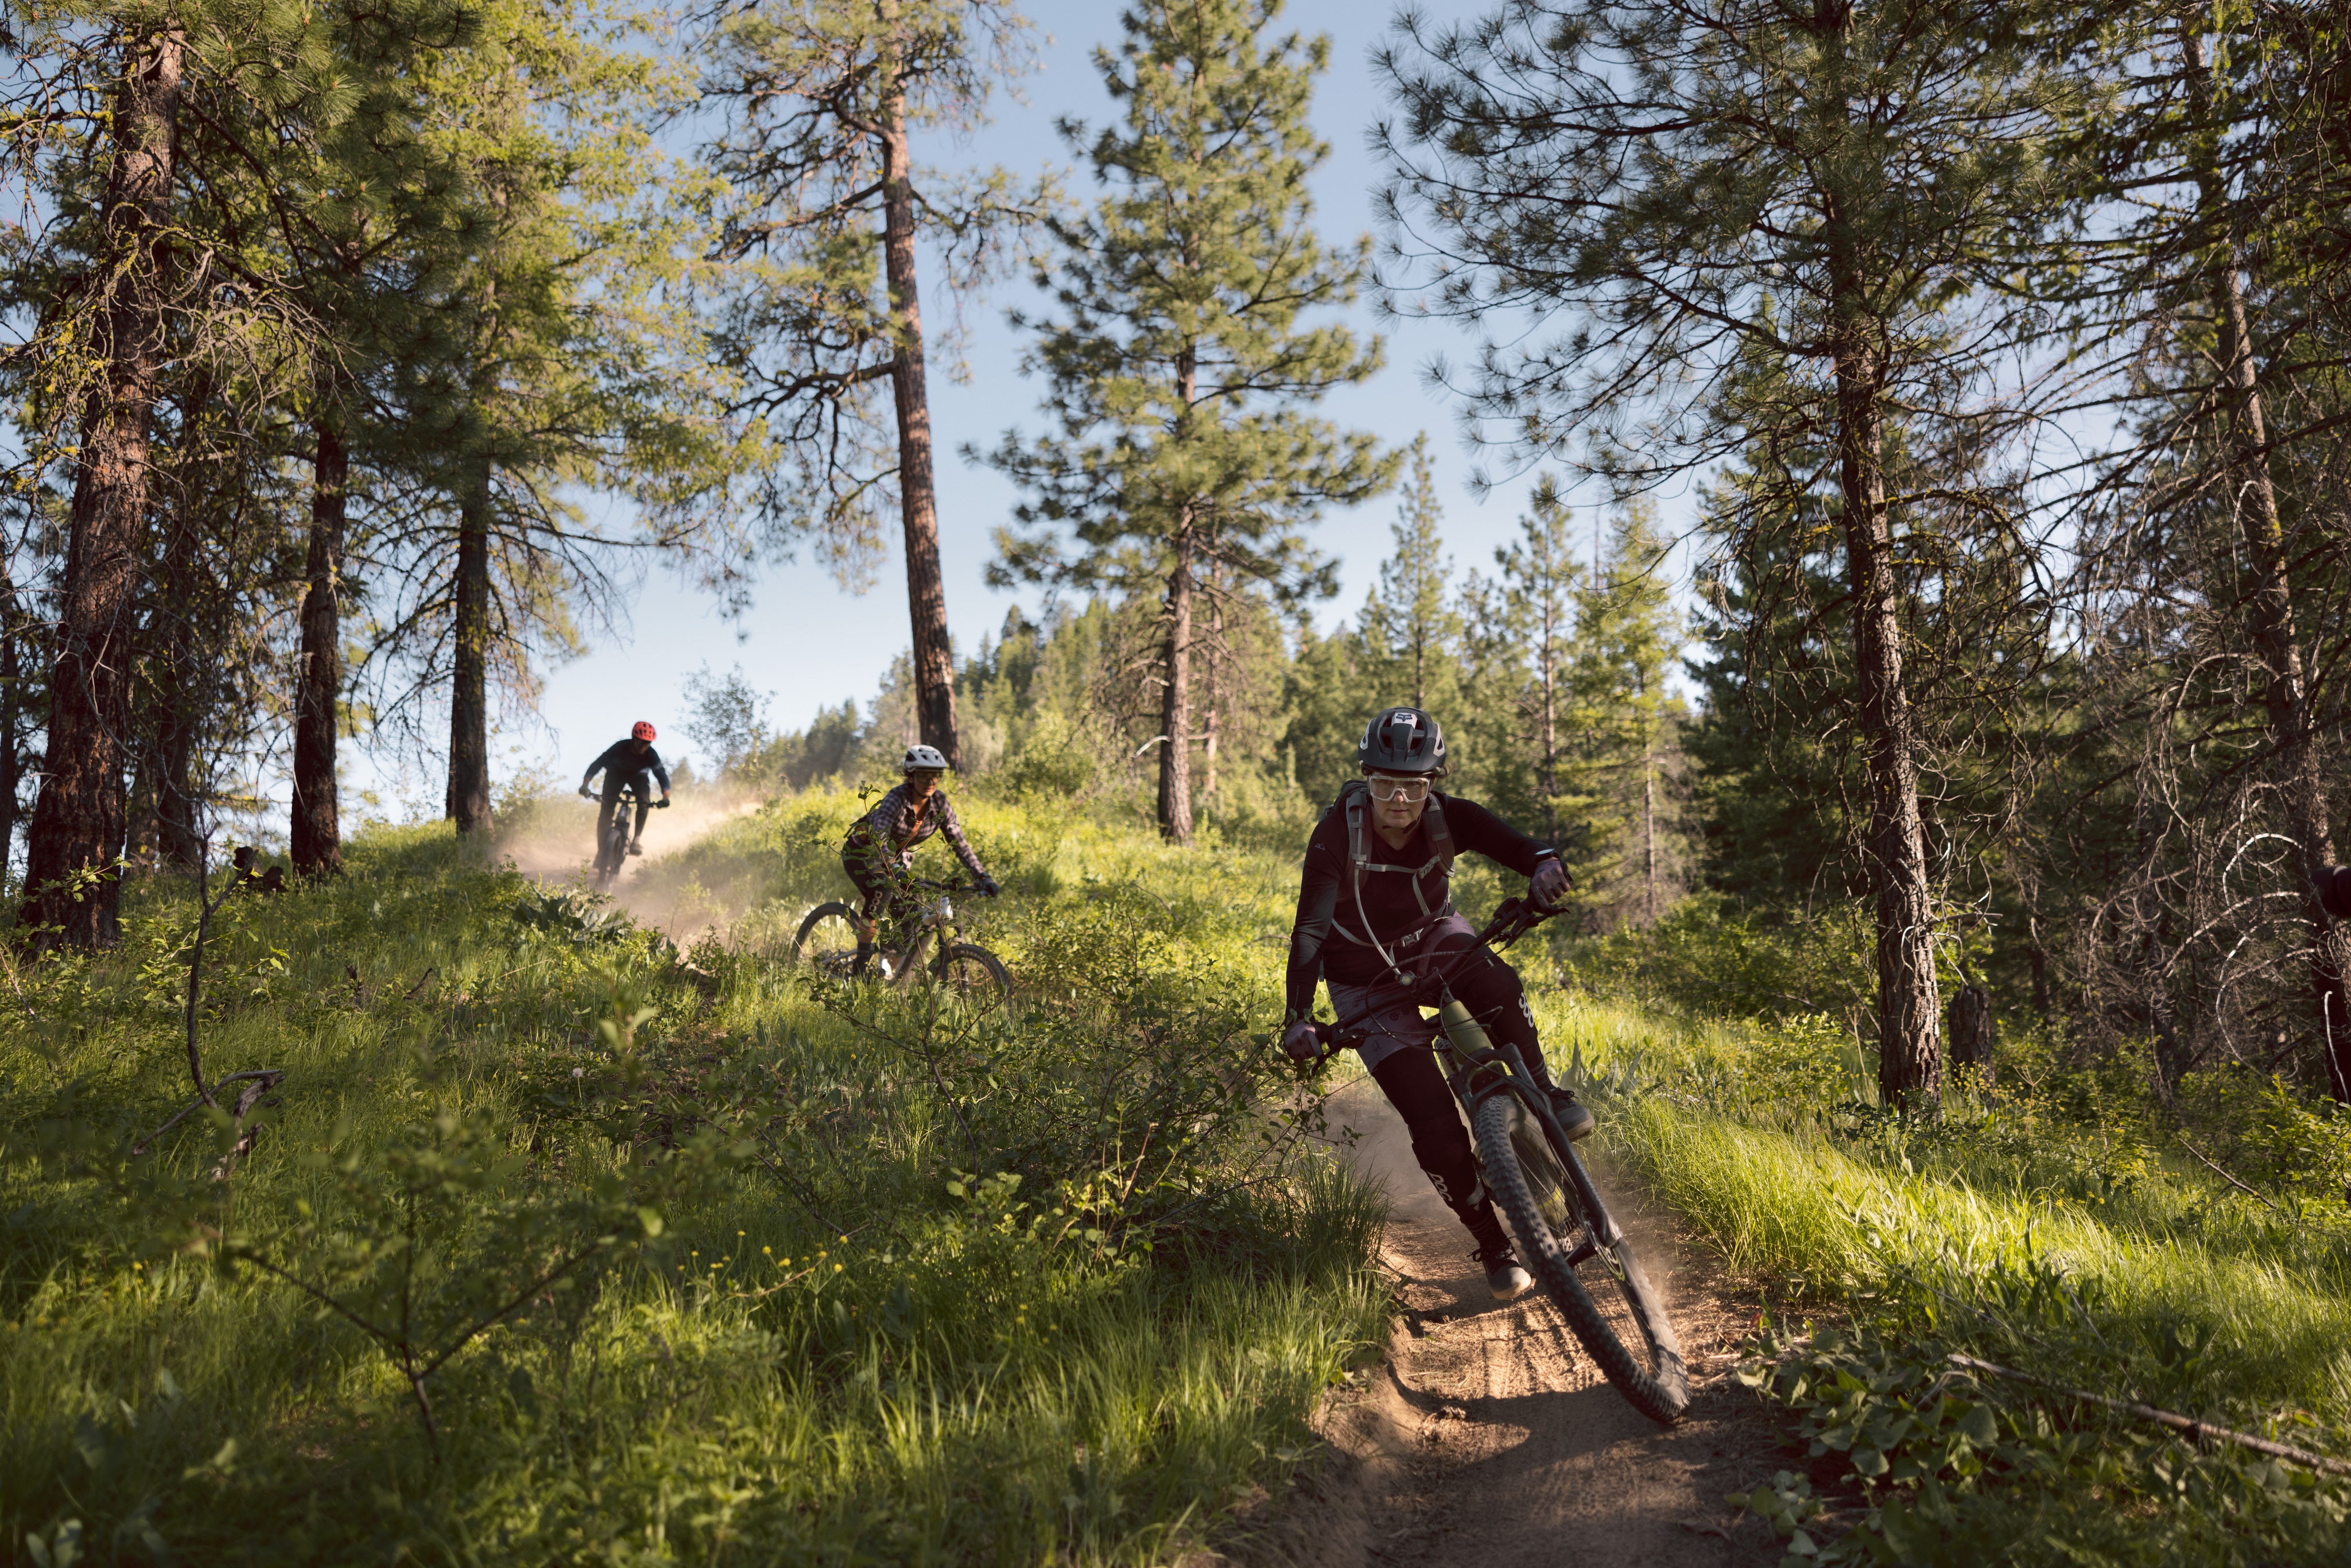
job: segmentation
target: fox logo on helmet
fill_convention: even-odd
[[[1380,711],[1370,719],[1358,747],[1359,764],[1364,768],[1386,771],[1412,773],[1438,770],[1444,766],[1446,746],[1441,728],[1432,716],[1420,709],[1396,707]]]

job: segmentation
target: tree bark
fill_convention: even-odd
[[[1560,836],[1557,808],[1559,791],[1556,677],[1558,635],[1556,560],[1547,553],[1544,560],[1542,628],[1540,653],[1541,702],[1541,778],[1547,842],[1556,849]]]
[[[183,496],[171,512],[161,574],[162,587],[150,627],[154,645],[144,652],[152,690],[152,737],[143,770],[152,796],[157,847],[165,863],[183,872],[197,869],[203,852],[194,776],[196,750],[211,694],[199,670],[199,626],[211,596],[208,585],[198,581],[199,524]],[[207,388],[192,404],[191,413],[210,394]]]
[[[90,350],[100,368],[85,408],[59,607],[44,779],[29,834],[24,922],[44,929],[37,942],[92,948],[111,945],[118,934],[120,856],[127,823],[125,788],[134,609],[141,570],[140,549],[148,501],[151,428],[163,352],[162,230],[170,216],[184,42],[167,21],[128,45],[128,69],[116,112],[104,217],[105,259],[95,271],[111,291],[94,323]]]
[[[23,708],[21,697],[22,673],[18,607],[13,576],[5,564],[0,564],[0,869],[9,862],[17,820],[17,791],[21,784],[18,741]]]
[[[296,705],[291,816],[291,854],[297,874],[313,877],[333,875],[341,870],[337,768],[339,704],[341,682],[340,596],[345,542],[349,456],[340,426],[340,410],[329,386],[315,424],[314,475]]]
[[[1163,695],[1161,760],[1157,812],[1162,836],[1179,845],[1190,843],[1193,833],[1190,780],[1191,705],[1190,680],[1191,627],[1195,590],[1187,529],[1177,536],[1174,570],[1169,576],[1166,599],[1167,632],[1163,659],[1166,678]]]
[[[2312,936],[2312,985],[2332,1092],[2337,1101],[2351,1102],[2351,995],[2346,995],[2346,976],[2351,976],[2351,932],[2329,916],[2322,902],[2317,876],[2334,859],[2329,812],[2294,616],[2285,543],[2266,451],[2267,436],[2229,197],[2220,168],[2210,80],[2196,16],[2180,24],[2190,108],[2195,122],[2200,217],[2208,228],[2205,282],[2216,325],[2217,388],[2231,499],[2255,584],[2245,599],[2245,632],[2265,674],[2264,706],[2275,757],[2286,830],[2302,852],[2301,902]]]
[[[914,207],[903,82],[894,89],[887,107],[884,143],[885,270],[896,349],[891,369],[899,437],[898,479],[902,507],[917,719],[920,740],[942,751],[951,767],[961,768],[955,704],[955,674],[940,559],[933,447],[915,262]]]
[[[1938,1103],[1941,1066],[1930,873],[1918,796],[1914,727],[1904,679],[1899,599],[1882,465],[1884,362],[1865,302],[1864,271],[1853,232],[1857,216],[1834,200],[1827,204],[1840,474],[1855,629],[1858,727],[1867,751],[1872,808],[1865,852],[1876,914],[1881,1099],[1887,1106],[1930,1111]]]
[[[1980,1084],[1988,1091],[1995,1086],[1996,1025],[1988,991],[1964,976],[1962,986],[1954,993],[1949,1007],[1949,1055],[1953,1065],[1976,1069]]]
[[[487,832],[491,825],[486,692],[489,647],[490,596],[491,460],[486,453],[472,457],[461,502],[457,562],[455,585],[455,646],[447,812],[464,836]]]
[[[1645,920],[1647,925],[1654,926],[1656,920],[1656,873],[1654,800],[1654,757],[1645,736],[1644,766],[1644,858]]]

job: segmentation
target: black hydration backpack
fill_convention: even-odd
[[[1432,857],[1416,867],[1373,861],[1375,841],[1369,819],[1370,792],[1367,781],[1359,778],[1345,782],[1334,805],[1344,810],[1347,829],[1351,881],[1359,920],[1365,920],[1364,936],[1371,935],[1362,900],[1364,879],[1373,872],[1406,873],[1411,879],[1416,903],[1420,903],[1424,926],[1451,912],[1449,898],[1438,909],[1429,909],[1421,892],[1420,880],[1429,869],[1440,868],[1449,876],[1458,853],[1442,810],[1441,801],[1433,788],[1421,823],[1426,833]],[[1334,921],[1333,929],[1349,940],[1363,942]],[[1384,853],[1385,844],[1376,845]]]

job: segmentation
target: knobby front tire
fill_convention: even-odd
[[[796,965],[811,967],[835,978],[852,978],[855,975],[859,925],[858,916],[849,904],[831,901],[811,910],[800,925],[792,946],[791,958]]]
[[[1477,1105],[1472,1123],[1486,1182],[1521,1246],[1524,1262],[1541,1282],[1576,1337],[1622,1396],[1638,1411],[1663,1425],[1676,1422],[1689,1404],[1687,1379],[1677,1336],[1660,1298],[1626,1239],[1600,1248],[1579,1266],[1569,1265],[1570,1252],[1591,1238],[1591,1227],[1547,1140],[1510,1093],[1498,1093]]]
[[[1012,984],[1008,969],[995,955],[978,945],[958,942],[946,946],[940,955],[935,972],[938,982],[951,994],[965,1002],[982,1007],[1000,1005],[1009,998]]]

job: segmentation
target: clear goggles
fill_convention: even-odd
[[[1367,776],[1368,788],[1374,799],[1382,801],[1401,800],[1408,803],[1416,803],[1426,798],[1432,786],[1432,780],[1426,777],[1399,777],[1374,774]]]

